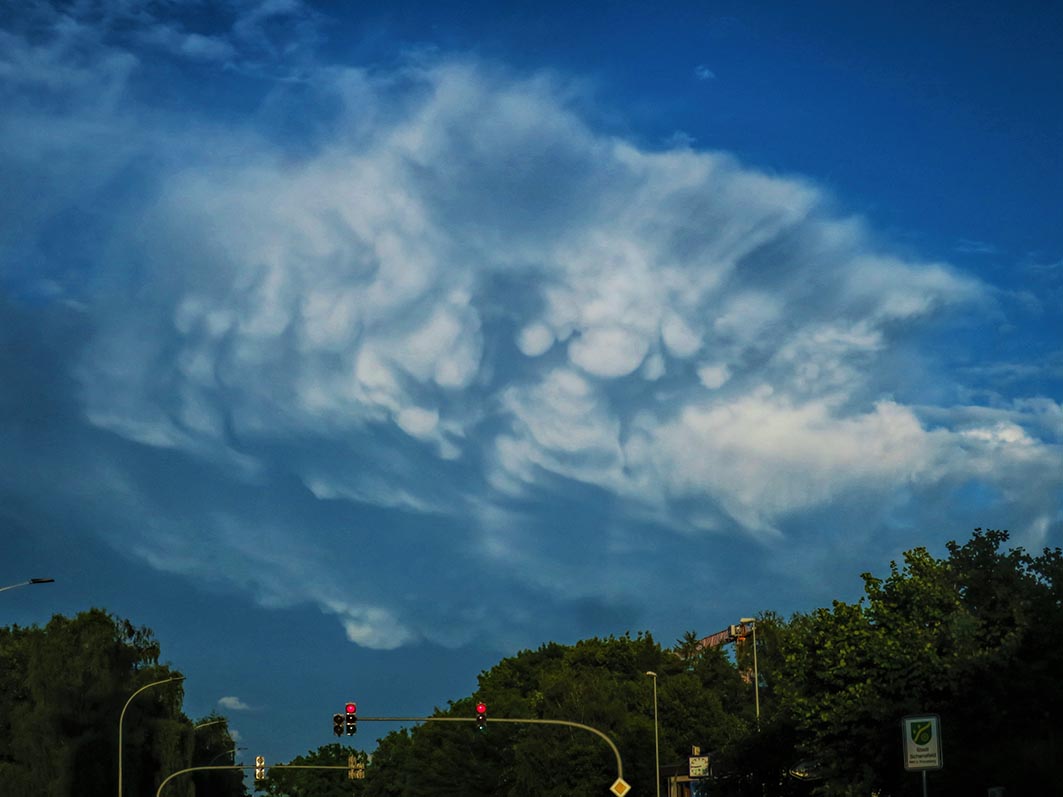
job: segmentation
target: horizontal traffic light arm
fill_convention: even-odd
[[[619,751],[613,741],[603,732],[596,728],[580,723],[565,720],[501,718],[489,719],[490,723],[531,724],[575,727],[595,734],[606,742],[615,756],[617,767],[617,780],[622,779],[622,762]],[[173,779],[180,775],[200,771],[236,770],[255,769],[255,764],[247,765],[219,765],[191,767],[174,772],[161,782],[156,793],[156,797],[162,797],[163,788]],[[360,717],[360,721],[403,722],[476,722],[476,717]],[[308,769],[349,771],[349,765],[303,765],[276,764],[265,767],[269,769]]]
[[[248,765],[232,765],[200,766],[183,769],[173,773],[161,782],[156,793],[156,797],[162,797],[163,788],[173,779],[180,775],[194,772],[226,770],[252,770],[256,768],[255,764]],[[276,764],[267,766],[266,769],[306,769],[329,770],[339,770],[348,771],[350,765],[300,765]]]
[[[615,756],[617,767],[617,778],[622,780],[622,760],[618,749],[614,743],[605,733],[598,729],[584,724],[565,720],[504,718],[493,717],[487,720],[488,724],[500,723],[553,725],[573,727],[594,733],[606,742]],[[362,717],[358,720],[365,722],[381,721],[386,722],[476,722],[478,718],[472,717]]]

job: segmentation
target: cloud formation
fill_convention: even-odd
[[[986,308],[993,298],[982,283],[949,265],[893,254],[809,180],[765,174],[719,152],[644,147],[594,130],[563,80],[451,56],[413,59],[391,70],[311,65],[313,81],[272,91],[261,106],[290,113],[307,104],[332,121],[307,141],[234,123],[172,115],[136,97],[143,46],[207,63],[237,63],[254,51],[259,69],[277,49],[262,24],[270,15],[299,13],[298,4],[249,5],[226,33],[202,33],[154,19],[129,43],[115,44],[102,28],[57,15],[44,43],[6,32],[2,95],[12,102],[0,138],[14,173],[19,232],[8,227],[2,270],[26,286],[41,278],[18,271],[27,254],[44,260],[40,239],[72,207],[92,233],[73,267],[44,269],[62,299],[81,307],[93,330],[76,367],[81,412],[90,425],[148,449],[198,462],[251,489],[282,473],[294,478],[319,506],[376,507],[417,517],[477,522],[441,540],[413,530],[377,541],[514,563],[495,578],[543,588],[516,560],[549,560],[550,539],[513,539],[513,528],[558,497],[589,488],[620,502],[624,513],[682,534],[722,532],[782,541],[805,514],[836,504],[874,505],[887,515],[899,496],[945,494],[971,482],[1011,503],[1033,535],[1058,522],[1060,431],[1042,420],[1061,411],[1049,398],[1021,397],[990,408],[924,400],[919,349],[941,319]],[[310,600],[339,619],[352,643],[390,649],[425,637],[453,645],[476,608],[442,601],[433,611],[412,579],[393,593],[328,575],[326,545],[351,545],[350,537],[314,536],[288,517],[250,523],[234,509],[202,508],[202,537],[158,521],[136,549],[157,566],[240,583],[268,604]],[[115,472],[110,488],[150,505],[133,477]],[[595,599],[608,592],[596,575],[581,574]],[[134,196],[113,189],[119,174],[130,176]],[[37,91],[45,91],[62,113],[43,110]],[[236,574],[250,559],[256,576]],[[503,623],[522,623],[520,606]]]
[[[245,703],[239,698],[235,696],[223,696],[217,700],[218,705],[225,709],[233,711],[246,711],[251,710],[251,707]]]

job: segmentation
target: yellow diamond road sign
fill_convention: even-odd
[[[630,792],[631,786],[621,778],[618,778],[610,788],[610,791],[618,797],[622,797]]]

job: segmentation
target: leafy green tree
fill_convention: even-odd
[[[933,783],[954,793],[983,793],[988,786],[1003,785],[1014,793],[1051,793],[1060,781],[1053,760],[1059,752],[1059,716],[1063,716],[1063,694],[1057,673],[1063,672],[1063,608],[1060,601],[1060,549],[1047,550],[1035,558],[1021,549],[1001,551],[1007,532],[977,530],[966,544],[949,543],[947,559],[937,559],[920,547],[905,553],[902,567],[894,563],[885,580],[864,573],[865,597],[855,605],[838,601],[830,608],[795,617],[789,626],[779,688],[780,698],[801,737],[804,752],[821,760],[829,774],[828,786],[861,794],[876,789],[889,794],[916,793],[919,779],[902,768],[900,722],[903,715],[930,712],[941,714],[946,768],[930,775]]]
[[[405,729],[390,733],[381,740],[371,759],[371,765],[367,772],[365,794],[369,797],[401,797],[412,794],[413,781],[416,777],[416,760],[412,750],[413,742],[410,732]]]
[[[271,797],[348,797],[365,794],[365,781],[361,779],[350,779],[347,772],[339,770],[287,769],[272,767],[264,782],[256,785],[256,791],[263,791]],[[365,753],[333,742],[293,759],[287,764],[297,766],[348,766],[349,756],[355,756],[355,760],[364,768],[369,760]]]
[[[227,719],[217,714],[212,714],[199,720],[194,724],[194,751],[191,766],[215,766],[233,764],[236,759],[236,743],[229,731]],[[219,797],[242,797],[247,793],[244,784],[244,774],[242,770],[194,772],[189,775],[196,795],[215,795]]]
[[[739,716],[744,723],[744,732],[733,736],[728,744],[720,749],[715,757],[716,791],[722,794],[737,794],[761,797],[776,795],[803,794],[808,790],[788,776],[788,772],[802,757],[797,748],[797,731],[791,716],[780,706],[777,694],[777,684],[788,645],[788,623],[775,612],[765,611],[756,618],[756,634],[757,664],[755,668],[753,652],[754,635],[735,645],[735,662],[741,677],[742,693],[728,698],[738,703]],[[759,678],[760,720],[756,720],[754,675]]]
[[[472,723],[430,723],[385,737],[374,755],[366,792],[373,797],[436,795],[541,795],[545,797],[577,797],[602,794],[616,776],[616,761],[608,746],[596,735],[573,727],[492,722],[492,717],[564,720],[588,725],[607,733],[621,752],[625,779],[640,793],[654,793],[653,684],[646,671],[657,672],[662,762],[685,761],[691,744],[710,747],[727,745],[747,731],[746,723],[734,713],[744,690],[737,672],[721,650],[708,650],[686,658],[661,648],[648,634],[585,640],[569,646],[553,643],[507,658],[480,676],[477,694],[451,704],[441,715],[473,718],[475,701],[482,700],[488,705],[487,731],[479,734]]]
[[[101,609],[91,609],[72,618],[56,615],[45,627],[0,627],[0,794],[50,797],[112,795],[117,777],[118,722],[124,702],[141,686],[179,674],[168,665],[159,664],[160,647],[150,630],[113,617]],[[191,765],[195,740],[192,725],[181,709],[183,694],[180,681],[143,692],[131,703],[125,715],[123,738],[123,782],[128,794],[153,794],[165,775]],[[168,786],[170,796],[191,797],[194,787],[191,778]],[[226,797],[243,794],[243,788],[221,792]]]

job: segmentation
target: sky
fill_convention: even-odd
[[[42,576],[57,582],[2,593],[0,623],[28,625],[98,606],[155,630],[166,660],[185,673],[185,709],[193,718],[225,712],[247,752],[279,762],[333,741],[330,716],[354,699],[365,716],[419,716],[473,692],[477,674],[506,656],[549,642],[645,631],[667,646],[691,629],[702,636],[763,611],[788,614],[859,597],[861,571],[884,573],[905,549],[924,545],[937,555],[977,527],[1010,529],[1013,543],[1034,550],[1063,544],[1063,113],[1057,94],[1063,9],[1059,3],[802,3],[313,3],[296,0],[18,2],[0,3],[0,586]],[[369,751],[388,726],[363,724],[355,742]]]

